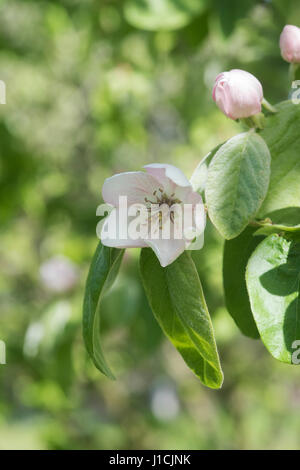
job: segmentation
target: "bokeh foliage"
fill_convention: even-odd
[[[0,338],[7,344],[7,365],[0,365],[0,448],[88,449],[93,448],[186,448],[190,449],[249,448],[299,448],[300,425],[298,415],[300,400],[298,369],[275,362],[259,342],[242,337],[224,307],[221,273],[222,242],[214,229],[208,225],[205,248],[195,255],[211,311],[226,380],[221,391],[206,390],[185,366],[181,358],[163,338],[145,299],[138,271],[138,250],[126,252],[120,276],[112,292],[103,302],[104,341],[118,380],[113,382],[101,376],[88,359],[82,340],[81,313],[83,290],[89,264],[96,245],[96,207],[101,201],[101,187],[105,178],[116,172],[135,170],[152,161],[177,164],[189,177],[201,158],[211,149],[237,132],[237,125],[224,117],[212,102],[211,87],[217,72],[240,67],[253,73],[262,81],[267,99],[274,103],[286,98],[288,89],[287,64],[279,57],[278,38],[285,23],[300,24],[300,6],[297,0],[252,1],[222,0],[191,1],[162,2],[173,11],[158,18],[148,9],[152,2],[143,0],[144,11],[136,13],[136,0],[71,0],[53,1],[1,0],[0,5],[0,77],[7,85],[7,105],[0,105],[0,207],[1,223]],[[46,260],[62,254],[75,264],[79,272],[77,284],[66,292],[54,293],[41,282],[40,267]],[[161,19],[173,17],[174,22],[166,26]]]

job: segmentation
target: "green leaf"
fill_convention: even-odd
[[[251,131],[237,135],[225,143],[217,152],[211,162],[209,167],[205,193],[209,216],[216,227],[224,238],[229,239],[236,237],[241,233],[255,215],[262,203],[266,195],[268,187],[270,174],[270,153],[266,144],[262,138],[251,130]]]
[[[300,340],[300,244],[277,235],[270,235],[255,250],[249,260],[246,272],[246,279],[252,311],[263,342],[274,358],[286,363],[292,363],[293,347],[294,340]]]
[[[112,285],[118,273],[121,263],[124,251],[119,249],[106,247],[99,243],[92,261],[86,284],[84,301],[83,306],[83,336],[87,350],[96,367],[104,374],[108,377],[114,379],[114,376],[109,367],[103,355],[100,338],[100,302],[103,296]]]
[[[212,326],[210,318],[205,301],[199,277],[195,266],[189,254],[185,252],[175,261],[170,265],[164,268],[161,267],[157,258],[151,249],[142,249],[140,264],[143,283],[148,300],[155,316],[163,331],[180,353],[187,364],[200,380],[207,386],[213,388],[220,388],[223,381],[223,375],[220,364]]]
[[[258,244],[262,241],[263,237],[252,237],[256,229],[252,227],[247,227],[239,236],[232,240],[226,241],[224,246],[223,269],[223,278],[226,306],[228,311],[243,334],[252,338],[259,338],[259,333],[256,326],[252,313],[245,279],[247,262],[250,256]]]
[[[268,117],[265,128],[260,134],[268,145],[272,157],[271,166],[271,174],[268,194],[259,211],[258,217],[263,218],[271,214],[271,212],[290,207],[299,207],[300,203],[300,134],[300,105],[293,104],[290,100],[275,105],[279,112]]]
[[[223,143],[217,146],[206,155],[204,156],[197,166],[192,175],[190,179],[190,182],[192,186],[194,191],[201,193],[205,190],[208,172],[208,167],[210,162],[217,151],[223,144]]]
[[[181,28],[190,22],[192,19],[203,11],[206,5],[206,0],[129,0],[125,3],[124,14],[126,19],[132,26],[147,30],[172,30]]]

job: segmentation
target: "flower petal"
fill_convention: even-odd
[[[204,245],[204,233],[201,234],[195,238],[192,242],[187,244],[186,249],[187,250],[193,251],[202,249]]]
[[[154,192],[158,187],[158,183],[154,177],[144,172],[138,171],[140,172],[127,172],[115,175],[105,180],[102,189],[102,195],[105,202],[114,206],[119,207],[119,196],[127,196],[127,202],[128,206],[137,203],[145,204],[145,198],[151,198]]]
[[[184,252],[185,248],[185,241],[181,239],[178,240],[174,239],[169,240],[165,239],[150,239],[145,241],[150,248],[152,248],[158,258],[160,263],[163,268],[170,264],[176,259]]]
[[[147,246],[143,239],[140,238],[135,240],[128,238],[128,231],[123,228],[124,233],[119,229],[120,227],[119,212],[114,208],[111,213],[106,217],[103,223],[101,231],[100,236],[101,241],[104,246],[120,248],[138,248],[147,247]],[[127,219],[127,227],[130,222],[130,216]]]
[[[166,184],[166,179],[170,180],[176,185],[185,187],[190,185],[190,183],[186,177],[180,169],[170,164],[150,164],[143,167],[147,170],[146,171],[158,180],[163,184]]]

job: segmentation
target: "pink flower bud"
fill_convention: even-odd
[[[261,83],[251,74],[245,71],[237,69],[233,69],[233,70],[219,74],[216,79],[212,95],[213,99],[225,115],[232,119],[246,118],[261,112],[261,105],[263,98],[263,91]]]
[[[300,28],[292,25],[286,25],[283,30],[280,36],[280,44],[281,54],[284,60],[291,63],[300,63]]]

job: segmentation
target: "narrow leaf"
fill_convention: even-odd
[[[118,273],[124,252],[124,250],[106,247],[99,243],[92,261],[86,284],[84,301],[83,306],[83,336],[87,350],[96,367],[104,374],[108,377],[114,379],[114,377],[103,355],[100,338],[100,304],[102,297],[112,285]]]
[[[213,388],[220,388],[223,381],[223,375],[220,364],[212,326],[198,274],[190,255],[186,252],[170,265],[165,268],[161,267],[154,253],[149,249],[142,249],[140,264],[143,283],[152,310],[163,331],[180,353],[187,364],[199,379],[207,386]]]

